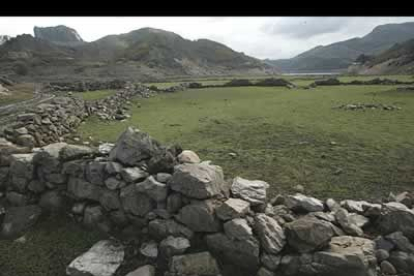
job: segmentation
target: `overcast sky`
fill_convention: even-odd
[[[237,51],[262,59],[267,58],[275,59],[284,58],[290,58],[314,47],[320,45],[325,45],[342,40],[365,35],[371,31],[375,26],[388,23],[414,22],[414,17],[0,17],[0,34],[14,36],[24,33],[33,34],[33,26],[41,27],[63,25],[76,29],[82,38],[87,41],[92,41],[109,34],[119,34],[145,27],[158,28],[174,32],[185,38],[193,40],[201,38],[206,38],[223,43]]]

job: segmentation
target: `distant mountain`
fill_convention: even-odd
[[[349,69],[355,71],[360,74],[414,74],[414,39],[412,39],[403,43],[398,43],[389,49],[374,57],[362,64]]]
[[[410,22],[399,24],[389,24],[377,26],[372,32],[361,38],[353,38],[348,40],[335,43],[325,46],[318,46],[291,59],[273,60],[267,60],[267,63],[275,66],[286,72],[297,72],[320,71],[343,70],[353,63],[357,57],[363,54],[370,55],[376,55],[390,48],[396,43],[400,43],[408,40],[414,38],[414,22]]]
[[[235,51],[224,45],[207,39],[200,39],[195,41],[187,40],[174,33],[162,30],[150,28],[144,28],[124,34],[107,36],[90,43],[81,41],[80,37],[76,38],[76,31],[65,27],[56,31],[58,27],[35,29],[35,37],[28,35],[22,35],[12,39],[0,47],[0,70],[6,68],[10,74],[14,73],[12,64],[17,62],[22,63],[28,68],[27,73],[24,77],[51,78],[64,78],[71,77],[88,78],[103,77],[114,78],[159,79],[176,76],[216,76],[250,74],[255,75],[272,74],[276,73],[276,69],[259,60]]]
[[[34,27],[34,34],[35,38],[44,39],[42,40],[47,40],[54,43],[64,45],[75,45],[80,44],[84,42],[83,40],[77,32],[77,31],[71,28],[61,25],[53,27]]]
[[[11,37],[6,35],[0,35],[0,45],[4,44],[5,42],[11,39]]]

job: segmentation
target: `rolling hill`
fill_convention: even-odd
[[[20,78],[54,79],[58,78],[98,78],[145,79],[159,79],[176,76],[208,76],[241,75],[249,74],[254,75],[272,74],[276,73],[276,69],[259,60],[235,51],[224,45],[207,39],[189,40],[171,32],[150,28],[145,28],[118,35],[109,35],[92,42],[84,42],[75,30],[62,26],[39,29],[35,26],[35,37],[28,35],[21,35],[9,40],[0,46],[0,73]],[[19,74],[15,69],[17,65],[21,67],[27,67],[26,74]]]
[[[354,62],[356,58],[362,54],[371,55],[377,55],[384,51],[391,48],[396,43],[400,43],[408,40],[414,38],[414,22],[410,22],[399,24],[389,24],[377,26],[373,31],[361,38],[354,38],[324,46],[318,46],[291,59],[273,60],[267,60],[266,62],[277,67],[286,72],[306,72],[344,70]]]

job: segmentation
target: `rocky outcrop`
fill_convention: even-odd
[[[83,41],[77,31],[71,28],[61,25],[54,27],[34,27],[34,34],[36,38],[47,40],[57,44],[66,45],[77,45],[82,43]]]
[[[345,200],[338,203],[331,199],[323,201],[304,194],[282,195],[268,202],[266,192],[269,184],[263,181],[245,179],[237,177],[230,181],[226,180],[220,167],[209,162],[184,162],[180,151],[162,145],[148,135],[136,129],[128,128],[120,137],[110,152],[102,153],[92,148],[56,143],[31,152],[17,153],[6,146],[10,161],[0,165],[0,192],[5,195],[0,202],[1,237],[14,239],[24,235],[28,228],[36,223],[42,213],[65,211],[75,220],[90,228],[95,228],[120,240],[103,240],[73,261],[67,268],[67,275],[94,275],[119,276],[127,252],[136,252],[145,258],[147,266],[140,263],[124,275],[155,275],[179,276],[202,275],[240,275],[323,276],[340,275],[374,276],[378,272],[386,275],[412,273],[414,250],[414,216],[412,194],[406,193],[391,197],[389,202],[378,204],[363,201]]]

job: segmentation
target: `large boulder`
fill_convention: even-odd
[[[138,165],[141,161],[150,159],[160,147],[159,143],[151,138],[148,134],[140,131],[131,127],[129,127],[118,139],[116,143],[114,148],[110,151],[110,158],[115,161],[118,161],[123,164],[129,166],[133,166]]]
[[[227,189],[225,182],[222,168],[218,166],[208,164],[203,162],[199,164],[185,164],[177,165],[173,175],[169,182],[169,184],[172,190],[179,192],[191,198],[204,199],[216,196],[220,194]]]
[[[239,177],[233,179],[231,188],[231,192],[235,197],[240,198],[250,203],[252,206],[257,205],[261,205],[266,203],[266,191],[269,186],[269,184],[263,181],[259,180],[249,180]]]
[[[220,223],[215,214],[215,206],[217,203],[213,200],[207,200],[203,201],[195,201],[191,204],[184,206],[180,211],[176,219],[185,225],[195,232],[215,232],[219,231],[220,227]]]
[[[29,205],[25,206],[17,207],[12,207],[7,210],[1,228],[1,236],[5,238],[16,238],[24,234],[26,230],[35,224],[41,214],[41,208],[35,205]]]
[[[70,276],[81,276],[85,275],[100,276],[113,276],[119,267],[122,263],[124,259],[124,247],[117,242],[110,240],[102,240],[93,245],[89,250],[78,257],[72,261],[69,265],[66,270],[66,274]]]
[[[288,244],[298,252],[302,253],[311,252],[315,250],[323,247],[328,244],[331,239],[334,235],[330,222],[323,221],[312,217],[304,217],[287,224],[285,230]]]
[[[169,269],[171,273],[175,273],[177,275],[211,275],[213,276],[221,274],[216,260],[213,258],[209,252],[202,252],[198,253],[183,255],[173,256],[169,265]]]
[[[255,221],[254,228],[256,232],[263,247],[264,251],[270,254],[277,254],[282,250],[286,243],[286,238],[283,230],[276,220],[264,214],[257,214],[255,217]]]
[[[386,235],[390,234],[394,232],[400,231],[407,237],[412,240],[414,240],[414,211],[408,208],[404,205],[397,203],[389,203],[384,205],[382,210],[382,214],[379,221],[379,228],[382,234]]]

